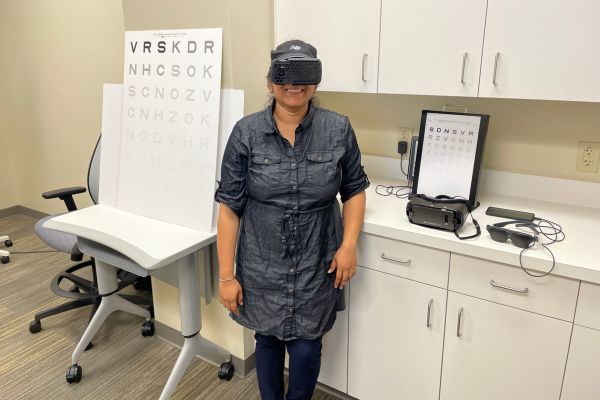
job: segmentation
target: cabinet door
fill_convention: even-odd
[[[379,92],[386,93],[462,96],[477,96],[479,80],[482,48],[487,0],[455,0],[449,1],[427,0],[382,0],[380,47]]]
[[[567,2],[563,0],[489,0],[485,33],[485,39],[481,73],[480,96],[485,97],[593,101],[600,101],[600,52],[598,48],[600,41],[600,25],[597,20],[600,13],[600,3],[596,0],[574,0]]]
[[[471,399],[504,400],[559,399],[561,387],[567,356],[572,324],[566,322],[459,294],[450,292],[448,298],[441,391],[440,400],[460,400]]]
[[[380,400],[384,399],[407,400],[438,400],[444,325],[446,294],[445,290],[365,268],[359,267],[358,272],[351,282],[350,287],[349,355],[348,374],[348,394],[362,400]]]
[[[379,52],[379,34],[380,0],[274,0],[275,28],[275,45],[289,39],[299,39],[309,42],[316,47],[323,66],[323,77],[318,90],[328,91],[373,93],[377,91],[377,76]]]
[[[598,360],[600,360],[600,331],[579,326],[574,326],[573,333],[566,371],[561,400],[597,400],[600,396],[600,381],[598,378]]]
[[[347,376],[348,354],[348,316],[349,312],[348,307],[342,312],[337,312],[336,321],[332,329],[323,338],[322,360],[321,369],[318,381],[326,385],[347,394]]]

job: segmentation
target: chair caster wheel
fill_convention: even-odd
[[[80,293],[80,289],[76,285],[72,285],[69,289],[69,292],[72,293]]]
[[[66,376],[66,381],[69,383],[75,383],[80,382],[80,381],[82,377],[82,368],[76,364],[73,365],[67,369]]]
[[[0,258],[0,262],[3,264],[5,264],[9,263],[10,259],[10,257],[8,256],[3,256]]]
[[[232,362],[228,361],[221,364],[218,373],[218,378],[222,380],[225,380],[230,381],[232,378],[234,374],[234,366]]]
[[[145,321],[142,326],[141,331],[141,333],[143,337],[149,337],[154,335],[154,331],[155,331],[154,327],[154,323],[151,321]]]
[[[33,334],[38,333],[42,330],[41,321],[33,320],[29,325],[29,332]]]
[[[13,242],[9,239],[10,240],[6,240],[4,243],[5,247],[9,247],[13,246]]]

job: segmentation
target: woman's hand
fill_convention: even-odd
[[[243,306],[243,292],[241,286],[236,278],[232,280],[223,282],[220,282],[219,287],[220,303],[227,309],[239,316],[238,304]]]
[[[336,278],[333,287],[342,289],[352,278],[356,272],[356,245],[346,245],[343,243],[337,251],[329,268],[328,273],[332,273],[335,269],[336,273]]]

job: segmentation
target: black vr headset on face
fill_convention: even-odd
[[[321,62],[317,57],[317,53],[316,48],[309,44],[299,40],[292,40],[283,43],[271,52],[271,59],[270,78],[273,84],[281,85],[285,84],[306,85],[316,85],[320,83],[322,75],[322,67]]]

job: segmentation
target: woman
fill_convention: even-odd
[[[347,117],[315,106],[311,101],[321,77],[321,71],[316,49],[305,42],[294,40],[283,43],[271,52],[271,64],[267,86],[274,99],[271,105],[263,111],[244,117],[234,127],[224,154],[220,182],[214,198],[220,203],[218,222],[218,255],[220,267],[220,299],[235,321],[256,331],[256,367],[262,400],[284,400],[283,374],[285,351],[289,352],[289,384],[287,400],[311,399],[320,369],[322,336],[331,329],[343,298],[342,289],[354,275],[356,266],[356,244],[364,217],[366,188],[370,185],[360,163],[360,153],[353,130]],[[339,191],[343,204],[343,223],[336,196]],[[236,270],[234,275],[234,258],[237,243]]]

